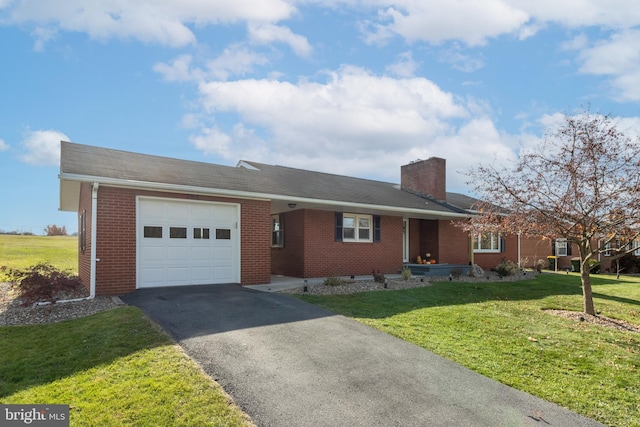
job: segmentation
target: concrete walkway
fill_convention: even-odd
[[[122,298],[125,302],[139,307],[173,336],[189,355],[232,396],[235,402],[260,426],[541,426],[596,426],[600,424],[557,406],[484,377],[421,348],[289,296],[243,288],[237,285],[214,285],[140,290]]]

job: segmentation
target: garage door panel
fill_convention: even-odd
[[[236,226],[239,206],[223,204],[147,198],[140,196],[138,206],[138,287],[145,287],[238,282],[240,270],[239,265],[239,232]]]
[[[192,281],[199,283],[211,283],[214,277],[213,267],[195,267],[191,269],[191,275]]]
[[[154,247],[147,247],[143,248],[140,252],[140,257],[142,262],[146,264],[152,262],[156,262],[161,263],[165,261],[167,257],[166,247],[158,247],[152,246]]]
[[[198,262],[202,262],[207,261],[211,262],[213,257],[213,249],[210,247],[191,247],[191,257],[194,261]]]
[[[227,282],[231,280],[232,276],[232,271],[231,267],[216,267],[215,270],[215,280],[221,282]]]
[[[218,261],[231,261],[232,258],[232,254],[230,252],[229,248],[223,247],[218,247],[214,248],[214,259]]]
[[[140,286],[143,287],[157,286],[166,282],[166,272],[164,267],[157,267],[155,268],[145,268],[141,269],[139,273],[140,277]]]
[[[182,263],[188,261],[191,249],[188,245],[174,246],[172,245],[167,248],[168,260],[166,261],[173,263],[179,262]]]

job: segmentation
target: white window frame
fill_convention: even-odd
[[[568,245],[570,244],[566,238],[560,238],[555,240],[555,255],[559,257],[562,256],[568,256]]]
[[[636,256],[640,256],[640,240],[634,240],[632,244],[635,249],[633,252],[634,255]]]
[[[487,233],[483,233],[475,237],[473,247],[474,253],[501,253],[501,237],[499,233],[489,232]],[[483,241],[486,242],[490,242],[490,248],[483,248],[482,245]],[[485,237],[485,239],[482,238]]]
[[[373,235],[374,231],[373,220],[373,215],[352,214],[348,213],[343,213],[343,224],[342,228],[343,236],[343,242],[373,242]],[[345,232],[347,230],[351,230],[352,228],[354,231],[354,238],[346,237]],[[368,230],[368,238],[360,238],[360,230]],[[369,227],[361,227],[361,220],[367,220]],[[347,227],[347,221],[352,219],[354,227]]]

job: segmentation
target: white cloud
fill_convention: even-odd
[[[328,74],[325,82],[301,81],[294,83],[271,80],[242,80],[226,82],[219,81],[203,83],[199,86],[203,112],[211,117],[218,113],[235,114],[243,125],[222,129],[220,123],[210,127],[201,123],[201,133],[192,139],[193,144],[208,154],[218,154],[230,160],[256,155],[255,160],[352,175],[377,173],[394,180],[399,172],[399,165],[415,159],[414,147],[431,147],[436,153],[440,148],[441,137],[457,133],[454,122],[467,119],[469,114],[466,105],[425,78],[396,79],[378,76],[356,67],[344,67]],[[195,123],[191,115],[188,123]]]
[[[254,72],[255,66],[264,65],[269,62],[268,58],[264,55],[254,52],[243,46],[238,44],[227,47],[219,56],[207,62],[207,75],[215,79],[226,80],[233,76],[244,76]]]
[[[257,22],[277,22],[291,16],[295,11],[295,7],[287,0],[262,0],[258,2],[251,0],[184,0],[180,1],[170,0],[104,1],[69,0],[24,0],[19,2],[11,2],[5,6],[7,21],[19,24],[31,23],[50,32],[58,30],[87,33],[92,38],[103,40],[114,38],[131,39],[176,47],[194,43],[197,39],[189,26],[193,25],[198,26],[232,23],[240,21]],[[46,38],[36,33],[36,38],[43,44]]]
[[[234,44],[224,49],[220,55],[213,59],[206,61],[204,65],[199,66],[193,65],[196,61],[193,56],[188,54],[180,55],[168,63],[160,62],[154,64],[153,68],[164,80],[172,82],[179,81],[177,82],[194,81],[199,82],[207,79],[226,80],[232,77],[243,76],[254,72],[256,66],[267,64],[269,61],[265,55],[251,51],[247,47],[240,44]]]
[[[515,32],[528,21],[529,15],[524,11],[515,7],[503,0],[467,1],[460,1],[438,0],[430,2],[418,2],[411,0],[402,0],[395,2],[380,1],[379,23],[370,23],[367,28],[366,38],[370,42],[383,40],[396,33],[409,41],[421,40],[436,44],[449,40],[458,40],[472,46],[485,44],[488,38],[496,37],[502,34]]]
[[[259,44],[270,44],[274,42],[280,42],[289,45],[291,48],[297,55],[305,57],[310,56],[313,50],[306,37],[293,33],[289,28],[266,23],[256,24],[251,23],[248,27],[249,36],[252,42]]]
[[[614,97],[622,101],[640,101],[640,48],[640,30],[629,30],[614,34],[608,40],[600,41],[589,47],[584,47],[579,54],[580,73],[605,76],[610,76],[610,84],[614,90]]]
[[[0,152],[9,150],[10,148],[10,147],[4,140],[0,138]]]
[[[172,82],[179,81],[189,81],[194,80],[197,72],[191,69],[191,65],[193,59],[191,55],[185,54],[179,56],[172,60],[169,64],[161,62],[154,64],[153,68],[157,73],[161,74],[164,80]]]
[[[450,40],[459,41],[470,46],[484,45],[488,39],[507,34],[517,35],[521,40],[532,36],[550,24],[555,24],[569,28],[581,28],[595,26],[610,29],[628,29],[640,24],[640,9],[637,4],[637,0],[577,0],[561,2],[554,0],[492,0],[480,1],[470,0],[464,1],[436,0],[421,2],[413,0],[379,0],[368,4],[378,8],[378,20],[364,20],[359,24],[365,35],[365,40],[370,43],[383,42],[394,35],[398,35],[409,41],[420,40],[435,44]]]
[[[419,68],[419,64],[414,60],[411,51],[407,51],[399,54],[396,62],[387,66],[386,71],[398,77],[408,78],[409,77],[413,77],[415,73]]]
[[[441,62],[449,63],[453,68],[463,72],[471,73],[483,67],[484,65],[484,60],[478,55],[474,56],[463,53],[461,48],[456,42],[452,46],[441,51],[439,58]]]
[[[509,2],[512,6],[524,11],[535,20],[539,22],[557,23],[566,27],[577,28],[591,26],[600,26],[610,28],[628,28],[640,24],[640,9],[636,0],[576,0],[568,1],[546,0],[510,0]]]
[[[62,140],[69,141],[69,137],[63,133],[55,130],[42,130],[34,131],[28,130],[21,144],[24,153],[19,156],[21,160],[27,163],[37,165],[59,165],[60,161],[60,143]]]

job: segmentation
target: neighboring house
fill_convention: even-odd
[[[471,237],[452,223],[469,217],[475,199],[446,191],[445,159],[435,158],[414,162],[401,167],[401,184],[397,184],[243,161],[232,167],[133,153],[66,142],[61,143],[60,210],[79,212],[79,275],[96,295],[118,295],[149,287],[221,283],[260,284],[269,283],[272,274],[305,278],[335,275],[367,275],[374,271],[397,273],[403,264],[428,255],[438,263],[467,265],[473,262],[488,270],[506,258],[516,262],[525,256],[520,249],[527,246],[516,236],[487,235]]]

